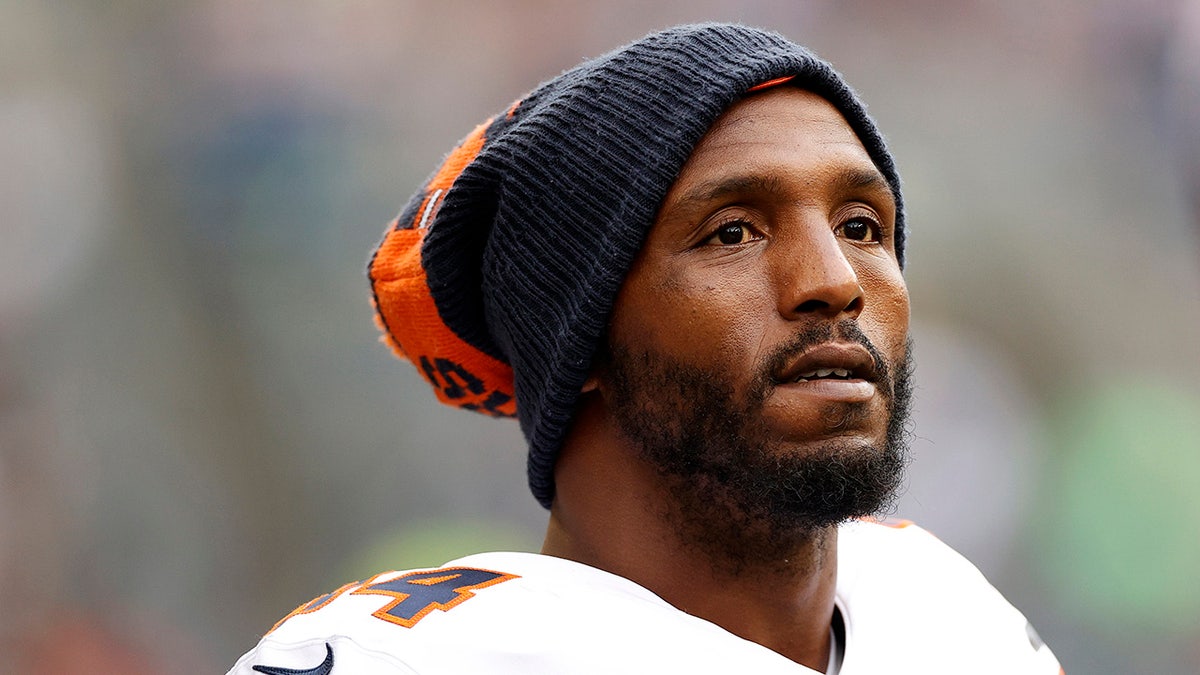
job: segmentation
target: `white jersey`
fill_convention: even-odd
[[[530,553],[484,553],[463,558],[436,569],[384,573],[317,598],[290,613],[229,671],[231,675],[464,674],[516,674],[735,673],[810,675],[814,672],[760,645],[741,638],[712,623],[680,611],[646,589],[626,579],[576,562]],[[891,673],[976,673],[1058,675],[1061,668],[1018,611],[997,592],[969,562],[919,527],[856,522],[840,527],[836,602],[845,626],[839,675]]]

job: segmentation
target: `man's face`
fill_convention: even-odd
[[[878,510],[890,497],[900,479],[904,412],[907,402],[908,296],[894,250],[895,201],[888,185],[849,126],[833,106],[816,95],[788,86],[749,96],[726,112],[697,146],[668,195],[615,304],[607,348],[598,361],[599,387],[623,432],[667,480],[681,514],[737,524],[736,529],[778,539],[783,531],[807,531]]]

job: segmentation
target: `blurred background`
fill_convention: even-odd
[[[900,161],[912,228],[908,270],[918,362],[914,462],[898,515],[915,519],[964,553],[1031,619],[1071,673],[1200,673],[1200,345],[1200,0],[1060,0],[1053,2],[774,0],[643,2],[404,0],[115,0],[103,3],[0,0],[0,649],[0,673],[221,673],[279,617],[311,597],[375,570],[434,564],[478,549],[539,547],[545,516],[525,487],[523,443],[516,425],[441,408],[415,371],[378,344],[363,269],[386,223],[460,136],[547,77],[656,28],[705,19],[736,20],[776,29],[832,60],[865,97]]]

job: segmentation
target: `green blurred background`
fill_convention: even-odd
[[[523,444],[515,425],[440,408],[416,373],[378,344],[363,268],[387,221],[460,136],[547,77],[655,28],[704,19],[737,20],[778,30],[829,58],[864,95],[899,158],[912,224],[909,268],[918,363],[915,462],[898,514],[915,519],[969,556],[1030,617],[1071,673],[1200,673],[1200,192],[1200,4],[1197,0],[915,1],[468,2],[461,0],[115,0],[105,3],[0,0],[0,648],[0,673],[221,673],[278,618],[302,601],[380,568],[430,565],[483,548],[537,549],[545,516],[525,488]]]

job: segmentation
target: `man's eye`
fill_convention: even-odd
[[[879,235],[878,226],[873,222],[864,218],[856,218],[845,222],[837,228],[840,235],[850,240],[873,243],[879,241]]]
[[[706,243],[710,243],[724,245],[735,245],[745,243],[754,239],[754,233],[745,222],[735,221],[722,225],[709,239]]]

